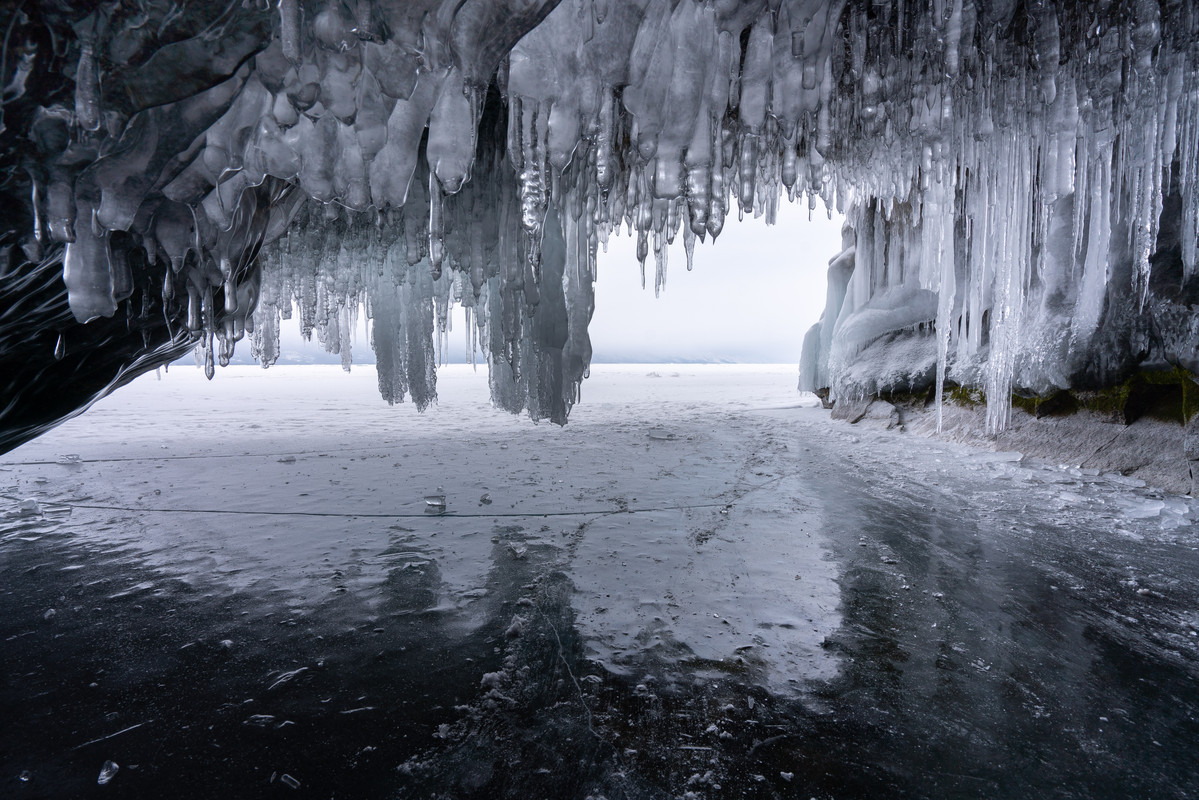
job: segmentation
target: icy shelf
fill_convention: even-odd
[[[0,159],[4,203],[0,299],[0,448],[13,447],[142,371],[199,344],[210,373],[248,332],[264,366],[277,357],[279,320],[297,303],[302,325],[350,363],[348,335],[359,312],[369,316],[384,399],[434,400],[437,351],[452,302],[468,306],[497,404],[564,423],[588,369],[596,251],[622,224],[636,237],[643,268],[651,253],[655,288],[666,279],[666,245],[681,234],[687,249],[721,232],[729,213],[774,216],[780,198],[839,208],[849,217],[845,251],[831,263],[828,307],[805,345],[800,386],[845,397],[957,383],[985,390],[993,431],[1007,424],[1011,393],[1112,384],[1149,359],[1199,370],[1196,265],[1199,234],[1199,10],[1190,2],[970,2],[966,0],[709,0],[306,0],[183,5],[165,2],[59,4],[34,0],[4,14]]]

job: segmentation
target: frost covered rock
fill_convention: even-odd
[[[0,236],[0,448],[11,448],[142,372],[197,346],[210,376],[244,338],[265,367],[278,356],[278,327],[298,305],[301,328],[350,364],[349,334],[359,313],[369,318],[384,399],[431,403],[450,305],[469,307],[475,351],[488,363],[496,404],[564,423],[589,366],[596,251],[620,225],[630,228],[658,289],[667,278],[667,245],[681,235],[689,258],[696,242],[718,237],[730,213],[773,216],[781,197],[845,210],[852,234],[831,266],[825,316],[804,345],[802,386],[841,396],[958,382],[985,390],[992,430],[1006,425],[1012,388],[1034,393],[1119,382],[1148,357],[1193,367],[1196,252],[1199,248],[1199,9],[1173,0],[992,2],[895,0],[702,2],[695,0],[450,0],[193,4],[31,1],[5,12],[0,142],[5,208]]]
[[[869,426],[892,430],[902,425],[900,410],[890,403],[876,398],[869,398],[864,400],[855,400],[844,399],[835,404],[831,416],[835,419],[839,419],[847,421],[852,424],[865,423]]]
[[[901,416],[897,407],[884,401],[876,399],[869,407],[862,421],[882,427],[889,431],[901,426]]]

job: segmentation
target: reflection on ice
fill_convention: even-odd
[[[688,514],[648,514],[629,519],[620,514],[590,523],[576,550],[570,576],[577,589],[578,626],[592,656],[613,673],[636,678],[650,669],[660,681],[686,680],[691,673],[727,672],[744,676],[777,692],[787,693],[836,673],[836,659],[819,645],[839,625],[837,571],[820,534],[820,515],[804,508],[802,485],[779,485],[779,493],[751,495],[725,509],[699,509]]]

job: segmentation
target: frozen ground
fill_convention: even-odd
[[[485,372],[451,366],[440,373],[440,404],[425,414],[379,402],[371,368],[226,368],[209,384],[191,367],[144,379],[0,461],[0,794],[13,797],[476,797],[1193,797],[1199,794],[1199,588],[1199,544],[1193,502],[1133,485],[1135,481],[833,420],[795,395],[793,367],[600,366],[595,367],[568,427],[535,424],[489,408]],[[426,497],[445,495],[445,514],[429,514]]]

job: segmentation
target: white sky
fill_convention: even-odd
[[[693,271],[688,274],[681,233],[669,253],[666,286],[658,298],[653,297],[654,263],[652,248],[646,262],[646,289],[642,291],[635,236],[611,237],[607,253],[600,252],[596,287],[596,310],[589,329],[596,361],[736,361],[754,363],[798,363],[804,334],[819,318],[825,305],[827,262],[840,252],[842,216],[835,214],[831,221],[821,203],[809,221],[806,205],[782,203],[775,226],[767,226],[763,219],[746,218],[739,223],[733,211],[717,241],[696,245]]]
[[[804,334],[819,318],[825,301],[827,262],[840,252],[842,216],[834,213],[832,220],[821,203],[810,219],[806,204],[781,203],[775,226],[750,217],[739,222],[732,211],[717,242],[696,243],[693,272],[687,272],[681,232],[670,249],[666,286],[658,298],[653,297],[654,263],[652,248],[646,262],[646,289],[642,291],[635,238],[626,234],[610,237],[608,251],[599,254],[595,312],[589,330],[596,362],[665,362],[688,361],[798,364]],[[300,339],[297,316],[281,325],[282,362],[337,362],[315,340],[309,344]],[[463,310],[457,307],[453,315],[448,354],[452,361],[461,361],[465,355],[466,337]],[[353,345],[354,363],[374,363],[362,319]],[[248,342],[238,347],[238,356],[249,355]]]

